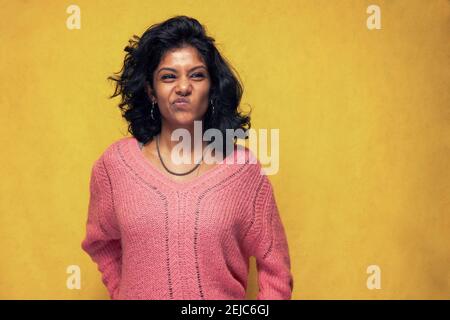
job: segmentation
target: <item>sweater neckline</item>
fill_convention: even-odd
[[[139,141],[134,137],[128,137],[128,149],[134,160],[140,167],[145,175],[150,174],[154,178],[156,178],[163,183],[176,190],[181,189],[186,190],[187,188],[191,188],[211,179],[217,174],[219,174],[225,170],[231,164],[224,163],[236,153],[236,145],[234,151],[224,158],[222,162],[217,164],[200,175],[185,181],[178,181],[171,178],[164,173],[146,158],[139,146]]]

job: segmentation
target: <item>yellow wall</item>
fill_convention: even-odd
[[[114,87],[105,78],[121,67],[124,46],[133,34],[141,34],[148,26],[176,14],[185,14],[197,18],[217,41],[220,49],[238,71],[245,86],[243,105],[253,106],[253,128],[280,128],[280,171],[271,178],[288,237],[294,277],[294,299],[377,299],[448,298],[450,293],[450,174],[449,33],[450,3],[444,0],[426,1],[279,1],[109,1],[3,1],[1,5],[0,34],[1,131],[0,234],[2,244],[0,270],[0,299],[71,299],[108,298],[96,267],[79,246],[85,232],[90,168],[94,161],[108,145],[126,134],[126,123],[121,119],[116,100],[107,100]],[[81,30],[66,29],[66,8],[73,3],[81,7]],[[82,275],[81,290],[66,289],[67,265],[80,265]],[[372,3],[381,7],[381,30],[368,30],[366,9]],[[381,289],[368,290],[366,268],[373,263],[381,268]],[[254,264],[248,298],[256,296]]]

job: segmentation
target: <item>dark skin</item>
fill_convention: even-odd
[[[150,99],[157,103],[154,108],[158,107],[162,118],[160,138],[159,143],[161,156],[166,166],[172,171],[178,173],[184,173],[194,168],[199,159],[194,158],[195,147],[194,142],[194,120],[203,120],[209,103],[210,77],[206,66],[196,48],[189,46],[167,52],[162,58],[153,75],[154,90],[147,84],[147,92]],[[175,181],[187,181],[199,176],[206,171],[218,164],[207,164],[203,160],[196,170],[186,175],[180,176],[174,175],[166,171],[162,165],[158,156],[155,138],[143,146],[142,151],[145,157],[171,179]],[[183,128],[189,131],[191,135],[191,159],[190,164],[176,164],[171,161],[171,152],[173,147],[180,142],[171,140],[172,131],[178,128]],[[177,106],[172,103],[178,98],[187,98],[190,102],[185,106]],[[200,152],[205,150],[207,142],[203,142],[203,146]],[[169,68],[174,70],[163,69]]]

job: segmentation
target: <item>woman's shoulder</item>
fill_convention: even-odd
[[[111,142],[102,150],[95,161],[95,163],[100,162],[105,166],[112,166],[117,161],[119,157],[121,152],[125,151],[128,144],[132,142],[133,137],[122,137]]]
[[[244,145],[236,144],[234,148],[234,152],[233,156],[227,157],[224,162],[239,166],[243,170],[242,174],[247,176],[258,177],[262,178],[266,175],[264,170],[261,164],[254,151]]]

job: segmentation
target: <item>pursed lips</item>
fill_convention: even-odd
[[[190,103],[189,100],[185,99],[177,99],[173,104],[174,107],[181,110],[186,110],[190,107]]]
[[[180,99],[176,99],[174,102],[174,104],[189,104],[189,100],[184,98],[178,98]]]

